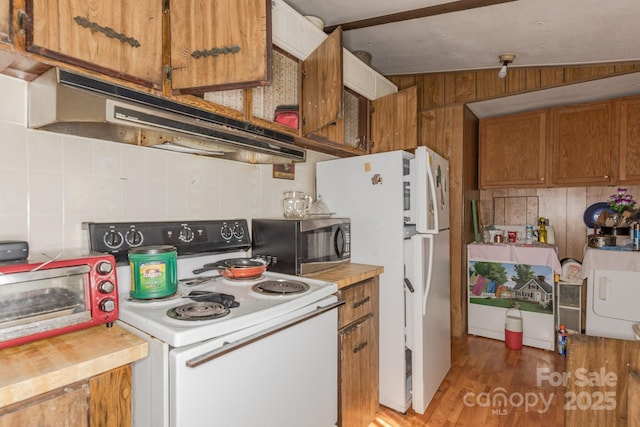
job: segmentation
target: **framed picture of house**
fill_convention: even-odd
[[[553,314],[554,291],[553,270],[548,266],[474,260],[470,260],[468,265],[469,303],[504,308],[517,308],[521,310],[546,314]]]

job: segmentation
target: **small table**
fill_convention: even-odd
[[[558,257],[558,251],[556,245],[524,245],[512,244],[472,243],[467,246],[468,254],[468,330],[471,334],[504,340],[505,330],[505,322],[507,311],[513,310],[512,304],[518,301],[523,322],[523,345],[553,350],[555,346],[555,326],[554,321],[555,307],[554,272],[560,274],[562,270]],[[488,268],[486,264],[497,264]]]

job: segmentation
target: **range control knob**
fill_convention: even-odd
[[[110,281],[106,280],[98,284],[98,289],[100,293],[107,294],[112,293],[115,289],[115,285]]]
[[[118,230],[112,229],[105,233],[103,240],[106,246],[111,249],[115,249],[121,246],[124,240],[122,235]]]
[[[110,273],[113,271],[113,267],[112,263],[105,261],[101,261],[96,265],[96,269],[97,273],[101,275],[105,275]]]
[[[116,306],[114,299],[106,298],[99,303],[99,309],[103,311],[104,312],[111,312],[115,310]]]
[[[238,239],[242,239],[243,238],[245,234],[245,230],[244,229],[241,225],[237,224],[233,227],[233,236]]]
[[[178,239],[183,242],[188,243],[194,240],[195,235],[192,229],[185,225],[180,231],[179,234]]]
[[[220,232],[221,236],[224,240],[230,240],[233,236],[233,230],[225,223],[221,228]]]
[[[128,244],[132,247],[137,247],[141,245],[144,239],[141,231],[134,229],[130,229],[125,235],[125,239]]]

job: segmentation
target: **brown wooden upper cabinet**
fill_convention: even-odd
[[[640,97],[636,96],[622,99],[620,105],[620,125],[619,158],[619,183],[640,183]]]
[[[408,88],[376,99],[371,102],[370,141],[369,151],[373,153],[400,150],[413,149],[417,147],[417,86]]]
[[[545,149],[547,138],[548,110],[543,110],[489,118],[480,120],[479,137],[479,182],[481,188],[501,188],[513,186],[542,187],[546,185],[546,162]]]
[[[613,163],[616,144],[616,100],[603,101],[572,106],[553,108],[550,113],[551,127],[551,135],[549,141],[549,154],[551,165],[551,182],[555,186],[609,185],[615,181]]]
[[[0,43],[12,44],[12,12],[13,0],[0,0]]]
[[[243,87],[266,83],[269,78],[271,9],[268,0],[174,0],[169,1],[151,0],[115,0],[107,2],[95,0],[82,1],[72,0],[26,0],[28,21],[25,44],[29,51],[104,74],[160,90],[167,84],[173,93],[197,93],[213,87]]]
[[[170,0],[171,54],[171,85],[175,93],[194,93],[206,90],[258,86],[268,84],[271,78],[271,2],[263,0]]]
[[[307,136],[324,127],[334,123],[343,116],[343,65],[342,30],[339,26],[322,44],[303,61],[302,68],[302,91],[301,124],[302,135]]]

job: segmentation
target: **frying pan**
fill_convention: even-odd
[[[230,279],[240,279],[260,276],[267,268],[267,262],[262,259],[240,258],[223,260],[210,264],[206,264],[201,268],[193,270],[193,274],[199,274],[207,271],[216,270],[223,276]]]

